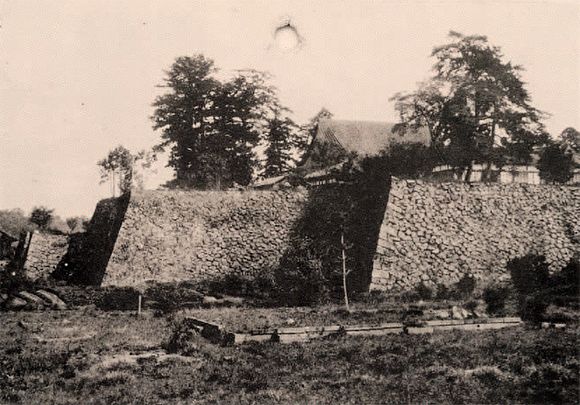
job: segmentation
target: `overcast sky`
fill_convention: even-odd
[[[293,110],[296,120],[302,123],[324,106],[341,119],[397,120],[389,99],[395,92],[413,90],[417,82],[429,77],[432,60],[428,57],[433,46],[444,43],[449,30],[487,35],[491,43],[501,47],[507,59],[526,68],[523,75],[536,107],[552,114],[546,121],[548,131],[557,136],[566,126],[580,127],[580,1],[424,1],[317,1],[130,1],[0,0],[0,209],[21,208],[28,212],[35,204],[55,208],[58,216],[91,215],[97,200],[110,196],[110,188],[100,184],[96,162],[119,143],[133,150],[152,147],[160,137],[151,128],[152,101],[158,93],[163,74],[177,56],[203,53],[226,73],[238,68],[253,68],[272,72],[282,101]],[[282,52],[273,42],[275,27],[290,18],[304,41],[300,50]],[[149,175],[146,186],[153,189],[172,174],[160,164],[157,174]]]

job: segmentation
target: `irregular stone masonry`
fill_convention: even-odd
[[[198,191],[150,191],[132,196],[104,276],[102,285],[140,285],[147,281],[165,282],[186,280],[197,281],[210,280],[230,274],[252,277],[263,271],[271,271],[278,263],[283,253],[288,248],[289,234],[306,201],[307,190],[291,190],[287,191],[230,191],[226,192]]]
[[[35,232],[32,237],[30,244],[27,259],[24,266],[26,275],[33,280],[48,277],[55,268],[68,249],[68,238],[64,235],[57,235]]]
[[[574,254],[580,254],[580,187],[518,184],[498,185],[451,183],[436,184],[417,181],[393,179],[389,200],[381,229],[373,267],[371,290],[410,290],[422,282],[432,286],[440,283],[448,285],[457,282],[466,272],[484,283],[507,279],[506,264],[510,259],[533,252],[545,255],[553,271],[564,266]]]

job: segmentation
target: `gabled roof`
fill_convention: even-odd
[[[276,184],[281,182],[286,179],[287,176],[285,174],[279,176],[262,179],[255,182],[251,184],[252,189],[253,188],[269,188],[275,185]]]
[[[357,121],[326,119],[320,121],[318,125],[318,131],[312,142],[327,142],[337,144],[343,148],[348,152],[355,152],[361,155],[376,155],[382,150],[388,148],[390,145],[400,143],[419,143],[428,145],[430,141],[429,133],[426,128],[422,128],[417,131],[410,130],[403,135],[393,132],[394,123],[371,121]]]

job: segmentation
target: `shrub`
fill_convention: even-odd
[[[323,272],[322,260],[309,248],[309,242],[306,240],[300,244],[296,244],[286,253],[281,261],[280,265],[275,271],[276,294],[280,303],[287,305],[310,305],[323,302],[328,301],[330,297],[329,283]]]
[[[184,320],[172,323],[170,326],[172,332],[168,340],[163,343],[163,348],[170,353],[177,353],[185,355],[192,355],[198,351],[198,346],[199,334],[195,326],[190,319],[184,319]]]
[[[429,300],[433,298],[434,293],[433,289],[421,282],[415,289],[415,291],[420,299],[425,300]]]
[[[437,293],[436,294],[436,299],[444,300],[449,299],[451,295],[451,291],[450,290],[445,284],[438,284],[436,288]]]
[[[466,273],[465,273],[459,281],[455,285],[455,290],[456,294],[459,299],[466,299],[470,297],[473,293],[475,289],[476,285],[476,281],[474,277]]]
[[[100,297],[98,299],[95,304],[100,310],[136,310],[138,305],[138,298],[140,294],[138,291],[130,287],[115,287],[106,292]]]
[[[197,291],[194,284],[187,282],[178,283],[156,284],[148,288],[145,292],[145,305],[150,308],[166,313],[170,313],[185,307],[195,307],[199,305],[203,299],[203,295]]]
[[[580,296],[580,262],[578,258],[572,258],[566,266],[558,273],[553,276],[550,281],[550,290],[554,303],[561,306],[578,306],[578,299]]]
[[[464,308],[468,310],[468,311],[472,311],[472,312],[476,310],[479,304],[480,303],[476,300],[470,300],[464,304]]]
[[[505,286],[489,286],[484,289],[483,294],[483,298],[486,304],[486,309],[489,314],[497,314],[503,312],[505,308],[506,301],[510,295],[510,289]]]
[[[578,385],[577,372],[562,365],[547,363],[535,367],[533,372],[522,382],[521,390],[524,397],[528,397],[530,402],[535,403],[567,403],[572,398],[578,398]]]
[[[533,294],[545,288],[548,284],[550,276],[549,275],[549,268],[544,255],[527,254],[528,255],[510,260],[507,264],[507,269],[509,270],[513,284],[518,293],[522,295],[526,295]]]
[[[518,294],[518,301],[519,313],[523,320],[533,323],[538,323],[542,321],[544,313],[549,304],[549,293],[545,291],[550,282],[549,267],[543,255],[529,254],[523,257],[513,259],[507,263],[507,267],[510,272],[513,284]]]
[[[250,296],[254,298],[259,298],[268,299],[272,297],[275,289],[275,285],[273,276],[271,276],[272,272],[265,271],[264,274],[252,277],[247,277],[236,274],[228,274],[218,279],[213,280],[202,286],[202,290],[211,295],[216,296],[226,295],[241,296]]]

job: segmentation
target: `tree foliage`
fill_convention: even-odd
[[[0,210],[0,230],[1,230],[15,237],[19,237],[19,235],[23,232],[29,231],[33,230],[34,226],[30,221],[28,217],[26,217],[23,211],[19,209],[12,209],[8,210]]]
[[[81,226],[82,219],[79,217],[70,217],[66,219],[66,223],[70,231],[70,232],[74,232],[77,228],[80,224]]]
[[[268,121],[267,136],[267,147],[265,151],[266,159],[265,164],[264,177],[274,177],[286,172],[291,168],[292,157],[291,153],[296,144],[296,136],[295,135],[296,125],[288,116],[284,116],[282,110],[278,110],[274,112],[274,117]]]
[[[572,154],[566,150],[565,146],[557,142],[553,142],[542,150],[537,166],[540,176],[545,182],[550,184],[559,183],[563,184],[569,181],[573,175],[574,164]]]
[[[254,150],[261,140],[266,140],[269,129],[275,128],[276,135],[287,128],[280,128],[280,122],[271,120],[281,118],[275,114],[281,109],[276,89],[268,83],[269,77],[266,73],[253,70],[238,70],[231,79],[221,81],[216,77],[217,69],[212,60],[200,55],[189,57],[178,57],[166,74],[164,87],[167,91],[154,101],[155,110],[153,115],[154,129],[162,131],[162,141],[155,149],[159,151],[170,149],[169,166],[175,170],[176,178],[170,185],[181,187],[210,188],[225,189],[235,184],[248,185],[252,179],[255,170],[260,165]],[[273,155],[281,150],[277,144],[278,149],[273,149]]]
[[[470,169],[473,163],[485,163],[490,167],[493,162],[500,166],[506,163],[530,163],[533,149],[546,143],[548,139],[541,121],[543,114],[530,105],[531,98],[520,75],[522,67],[504,61],[500,48],[489,44],[486,36],[465,36],[455,32],[450,32],[450,43],[434,48],[431,56],[436,60],[433,67],[434,75],[414,92],[405,94],[399,93],[393,97],[401,122],[397,127],[401,132],[425,126],[430,133],[432,144],[445,163],[455,167]]]
[[[30,217],[30,222],[38,226],[42,230],[46,230],[46,229],[52,220],[54,211],[53,209],[49,209],[45,207],[41,206],[39,207],[35,207],[32,211]]]
[[[576,130],[576,129],[572,127],[567,127],[569,128],[564,129],[560,136],[563,146],[564,144],[565,149],[569,150],[574,153],[580,153],[580,132]]]
[[[112,193],[115,197],[115,189],[118,188],[121,195],[127,194],[134,188],[142,188],[142,178],[136,172],[137,161],[141,163],[141,167],[145,168],[150,167],[153,157],[144,151],[141,151],[135,154],[123,146],[119,145],[108,153],[106,157],[98,161],[97,164],[100,168],[101,174],[101,183],[111,180],[112,186]]]

